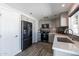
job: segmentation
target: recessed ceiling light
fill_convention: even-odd
[[[65,4],[60,5],[63,7],[65,7]]]

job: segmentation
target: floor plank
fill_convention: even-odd
[[[31,45],[33,46],[31,46],[22,52],[16,55],[17,56],[52,56],[53,55],[52,50],[52,44],[50,43],[41,42],[37,43]]]

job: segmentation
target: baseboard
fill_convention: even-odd
[[[20,50],[13,55],[15,56],[19,53],[23,51],[21,50]]]

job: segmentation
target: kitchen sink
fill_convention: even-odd
[[[69,36],[72,40],[76,41],[79,41],[79,36],[68,34],[68,38]]]
[[[57,37],[58,42],[62,42],[69,43],[74,43],[72,41],[67,38],[65,38]]]

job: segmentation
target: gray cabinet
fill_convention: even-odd
[[[49,33],[49,42],[52,43],[53,43],[54,39],[54,34],[53,33]]]

